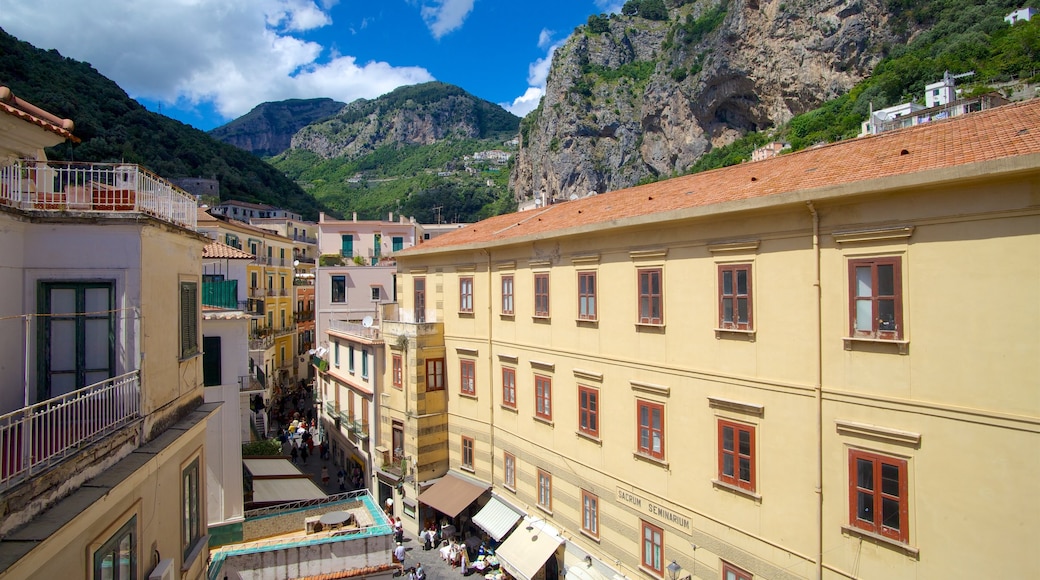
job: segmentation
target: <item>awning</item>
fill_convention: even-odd
[[[472,522],[487,532],[494,540],[499,541],[508,534],[524,514],[518,512],[512,506],[493,495],[490,501],[473,517]]]
[[[253,479],[253,503],[288,502],[300,500],[317,499],[325,498],[326,494],[308,478],[304,477]]]
[[[452,518],[456,516],[489,488],[489,484],[478,484],[467,478],[449,472],[439,481],[428,489],[422,492],[418,497],[419,502],[429,506]]]
[[[293,475],[300,475],[301,471],[287,459],[269,458],[243,458],[243,462],[251,474],[255,477]]]
[[[531,580],[544,565],[547,560],[564,541],[552,527],[547,525],[542,521],[538,521],[525,517],[522,522],[496,551],[496,555],[501,565],[511,574],[521,580]]]

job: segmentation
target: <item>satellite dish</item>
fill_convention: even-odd
[[[569,200],[572,201],[579,199],[579,197],[576,193],[572,193],[569,197]]]
[[[366,316],[362,321],[362,325],[364,328],[368,328],[372,326],[373,322],[373,318],[370,316]]]
[[[293,266],[295,267],[299,266],[300,262],[298,259],[293,261]]]

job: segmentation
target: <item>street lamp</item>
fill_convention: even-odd
[[[677,580],[680,573],[682,569],[680,565],[674,560],[666,567],[668,573],[671,580]]]

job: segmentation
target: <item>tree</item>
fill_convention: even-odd
[[[601,14],[596,15],[590,15],[587,22],[589,32],[593,34],[601,34],[609,31],[609,19],[605,16]]]

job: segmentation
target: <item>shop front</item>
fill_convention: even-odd
[[[472,525],[471,519],[478,509],[477,500],[489,490],[490,484],[449,470],[447,474],[419,494],[418,499],[420,510],[419,515],[423,530],[433,528],[439,532],[439,536],[445,540],[456,539],[462,542],[473,542],[472,538],[479,538],[478,531]]]

